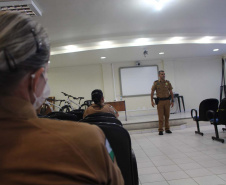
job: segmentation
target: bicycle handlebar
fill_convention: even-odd
[[[57,103],[57,101],[64,102],[66,100],[55,100]]]
[[[71,95],[67,94],[63,92],[60,93],[63,93],[66,97],[67,95],[70,99],[70,97],[77,100],[81,100],[85,98],[83,97],[79,97],[77,98]]]

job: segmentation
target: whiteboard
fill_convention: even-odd
[[[121,90],[121,94],[123,97],[128,96],[135,96],[150,95],[151,91],[151,88],[154,82],[154,81],[158,80],[158,66],[156,65],[152,66],[144,66],[130,67],[120,68],[120,72]]]

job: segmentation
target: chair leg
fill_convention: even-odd
[[[194,132],[197,134],[199,134],[203,136],[204,135],[201,131],[200,133],[199,121],[198,120],[196,121],[197,127],[197,131]]]
[[[214,124],[215,131],[216,137],[212,136],[212,140],[214,140],[224,143],[224,139],[219,138],[219,136],[218,129],[216,124]]]

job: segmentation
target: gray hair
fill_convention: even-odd
[[[48,37],[45,31],[42,26],[35,21],[30,17],[20,13],[6,12],[0,12],[0,74],[0,94],[8,94],[10,88],[14,88],[23,77],[30,72],[34,72],[45,65],[48,62],[50,53],[50,47]]]

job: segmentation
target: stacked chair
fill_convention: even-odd
[[[209,118],[207,116],[207,112],[210,110],[214,112],[216,112],[218,108],[219,102],[217,99],[212,98],[210,99],[206,99],[201,102],[199,106],[199,116],[196,109],[192,109],[191,112],[191,117],[192,117],[195,122],[196,120],[197,127],[197,131],[194,132],[197,134],[199,134],[203,136],[203,133],[201,132],[200,131],[199,121],[209,121]]]
[[[208,111],[207,115],[210,120],[210,122],[213,126],[214,124],[215,134],[217,136],[212,136],[212,139],[220,142],[224,143],[224,139],[219,138],[218,127],[216,126],[221,125],[226,125],[226,98],[224,98],[220,103],[218,110],[215,111],[211,110]],[[223,132],[225,129],[226,128],[223,128]]]
[[[131,139],[129,134],[127,130],[122,127],[122,123],[112,114],[108,113],[98,113],[90,115],[79,121],[81,122],[85,122],[96,125],[101,128],[109,142],[115,154],[117,161],[117,163],[120,169],[124,179],[125,185],[137,185],[139,184],[138,179],[138,174],[136,158],[134,153],[131,147]]]

